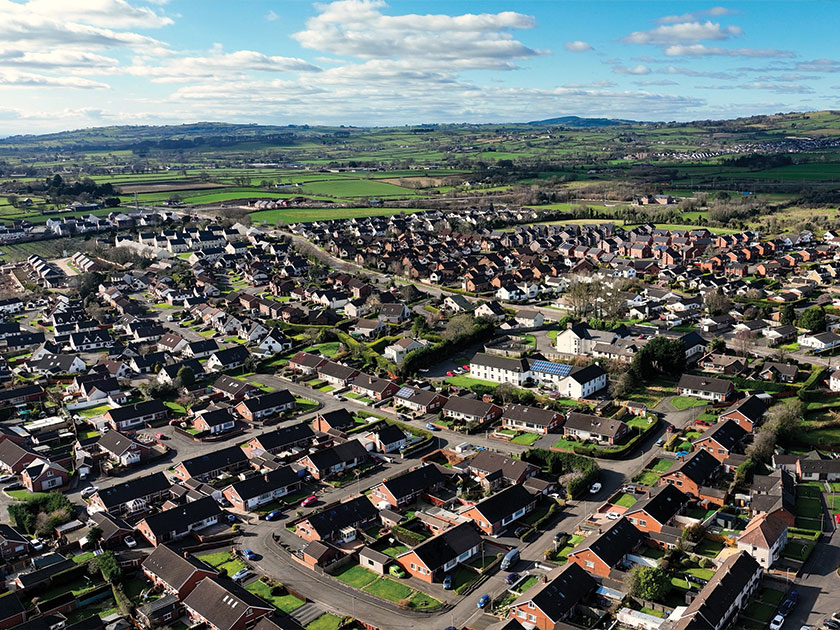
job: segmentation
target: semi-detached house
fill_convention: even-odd
[[[503,532],[513,523],[533,510],[536,505],[537,497],[520,485],[513,485],[499,492],[462,511],[461,515],[471,519],[485,534],[495,536]]]
[[[108,410],[104,416],[114,430],[125,431],[135,429],[146,425],[146,423],[158,421],[166,417],[168,409],[162,401],[156,399]]]
[[[412,550],[397,556],[396,561],[410,575],[428,583],[432,583],[442,581],[445,575],[455,569],[459,564],[467,562],[481,552],[484,542],[479,532],[472,522],[467,521],[456,526],[426,540]]]
[[[268,393],[258,396],[245,398],[236,407],[237,413],[245,420],[251,422],[264,420],[281,414],[285,412],[294,410],[296,407],[296,402],[295,397],[286,389]]]
[[[223,495],[234,507],[245,511],[249,511],[286,495],[300,488],[301,480],[297,473],[289,466],[284,466],[279,469],[252,476],[242,481],[238,481],[223,490]]]
[[[222,516],[222,512],[216,500],[209,496],[161,511],[147,516],[137,524],[136,529],[154,546],[164,543],[181,539],[193,532],[206,528],[219,522]]]

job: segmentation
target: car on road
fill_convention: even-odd
[[[521,527],[517,527],[514,531],[514,535],[518,538],[525,534],[530,528],[526,526],[519,526]]]
[[[514,572],[515,573],[510,573],[506,576],[505,580],[505,584],[509,586],[514,584],[514,583],[520,579],[520,575],[519,574]]]
[[[823,627],[832,630],[840,630],[840,622],[836,621],[832,619],[823,619]]]
[[[554,534],[554,540],[555,542],[559,542],[563,540],[567,535],[566,533],[562,532],[558,532]]]
[[[251,571],[247,568],[243,568],[238,571],[233,575],[231,579],[235,582],[240,582],[247,578],[247,577],[251,575]]]
[[[660,447],[664,445],[665,441],[665,439],[663,438],[659,438],[656,442],[656,446]]]
[[[431,370],[428,368],[421,368],[417,370],[419,371],[417,372],[423,373],[427,373]]]
[[[250,561],[254,561],[258,560],[259,556],[249,548],[247,548],[243,550],[242,554],[246,559]]]
[[[451,370],[450,370],[446,372],[446,375],[452,377],[450,376],[454,376],[454,372]]]
[[[453,587],[453,578],[451,574],[449,574],[444,577],[442,584],[444,589],[447,590],[451,590]]]
[[[389,569],[389,574],[400,579],[406,578],[406,572],[400,566],[396,565],[391,565]]]
[[[769,630],[781,630],[784,623],[785,619],[782,615],[776,615],[771,621],[769,625]]]
[[[490,604],[490,595],[488,594],[483,594],[479,599],[477,603],[477,607],[480,609],[483,609]]]
[[[470,370],[470,366],[468,364],[464,364],[462,367],[462,368],[464,371],[468,371]]]
[[[640,490],[634,485],[626,485],[622,487],[622,491],[626,493],[636,493]]]
[[[277,520],[282,517],[282,510],[276,509],[266,514],[265,519],[267,521],[272,521]]]
[[[310,495],[304,499],[303,500],[300,505],[303,507],[308,507],[313,504],[317,502],[318,498],[314,495]]]
[[[431,431],[438,431],[441,429],[435,425],[431,423],[426,423],[426,429],[430,430]]]
[[[601,491],[602,487],[602,485],[600,482],[596,482],[590,487],[589,492],[594,495]]]
[[[132,548],[136,547],[137,546],[137,542],[136,541],[133,537],[129,535],[124,538],[124,541],[127,547]]]
[[[342,395],[337,395],[336,398],[337,401],[346,401],[346,398]]]
[[[5,483],[13,481],[15,478],[15,476],[10,474],[2,474],[4,475],[0,475],[0,483]]]

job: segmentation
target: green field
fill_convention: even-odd
[[[268,225],[289,224],[300,222],[309,222],[323,220],[377,216],[389,216],[403,212],[410,213],[411,209],[370,207],[340,208],[291,208],[268,210],[254,212],[249,215],[254,224],[264,224]]]

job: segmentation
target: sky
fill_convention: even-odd
[[[568,115],[671,121],[730,118],[779,112],[840,109],[840,47],[835,30],[840,21],[840,1],[758,0],[720,4],[699,2],[506,0],[342,0],[318,2],[285,0],[0,0],[0,136],[122,124],[174,124],[201,121],[271,124],[315,124],[377,126],[447,123],[521,122]]]

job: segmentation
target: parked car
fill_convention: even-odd
[[[5,483],[13,481],[15,478],[15,476],[10,474],[2,474],[4,475],[0,475],[0,483]]]
[[[34,538],[30,540],[30,544],[35,551],[38,552],[42,551],[44,549],[44,545],[42,541],[38,538]]]
[[[302,508],[303,507],[307,507],[317,502],[318,498],[314,495],[307,496],[301,503]]]
[[[659,438],[656,442],[656,446],[658,446],[660,447],[664,445],[665,441],[665,439],[663,438]]]
[[[596,482],[590,487],[589,492],[594,495],[601,491],[602,487],[602,485],[600,482]]]
[[[426,423],[426,429],[430,430],[431,431],[438,431],[441,429],[435,425],[431,423]]]
[[[530,528],[526,526],[519,526],[521,527],[517,527],[514,531],[514,536],[519,537],[520,537],[526,533]]]
[[[127,547],[132,548],[136,547],[137,546],[137,542],[136,541],[133,537],[129,535],[124,538],[124,541]]]
[[[389,574],[400,579],[406,578],[406,572],[399,566],[394,564],[390,566],[389,570]]]
[[[180,419],[176,418],[175,419],[171,419],[168,423],[169,426],[173,426],[178,425],[181,421]]]
[[[451,574],[449,574],[444,577],[442,584],[444,589],[447,590],[451,590],[453,587],[453,578]]]
[[[606,518],[609,520],[617,520],[620,518],[620,514],[616,512],[611,511],[606,514]]]
[[[270,512],[265,516],[265,520],[270,521],[278,520],[282,515],[282,511],[278,509]]]
[[[566,533],[562,532],[556,532],[554,535],[554,540],[555,542],[559,542],[564,539],[567,535]]]
[[[250,569],[244,568],[237,571],[232,577],[233,582],[240,582],[247,578],[251,573]]]
[[[19,482],[14,482],[4,487],[4,490],[10,491],[23,489],[23,484]]]
[[[237,517],[233,514],[228,514],[227,513],[226,518],[229,523],[234,523],[237,521]]]
[[[781,630],[784,623],[785,619],[782,615],[776,615],[771,621],[769,625],[770,630]]]
[[[488,594],[483,594],[485,595],[481,596],[477,603],[477,607],[480,609],[483,609],[490,604],[490,595]]]
[[[520,579],[520,575],[519,574],[514,572],[515,573],[510,573],[506,576],[505,580],[505,584],[510,586]]]
[[[835,621],[832,619],[824,619],[823,623],[823,627],[832,630],[840,630],[840,622]]]
[[[247,548],[243,550],[242,554],[246,559],[250,561],[254,561],[258,560],[259,556],[249,548]]]

